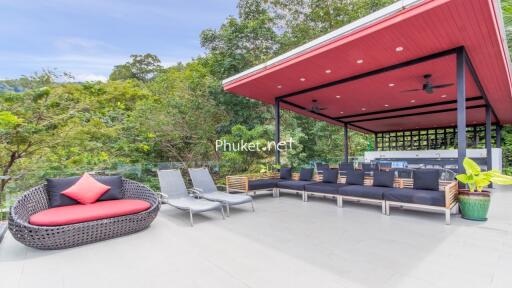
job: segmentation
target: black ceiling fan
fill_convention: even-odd
[[[424,83],[422,87],[422,88],[417,89],[413,89],[401,91],[402,93],[407,92],[423,91],[429,94],[430,94],[434,93],[434,89],[438,89],[452,86],[454,85],[453,83],[441,84],[437,85],[433,85],[431,81],[432,74],[426,74],[422,77],[424,78]]]
[[[314,99],[312,101],[312,109],[311,107],[310,112],[319,113],[321,112],[319,111],[322,111],[328,109],[324,107],[320,107],[318,103],[318,100]]]

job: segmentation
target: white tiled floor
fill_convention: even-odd
[[[232,216],[223,222],[218,212],[195,216],[196,227],[190,228],[187,214],[165,206],[149,230],[129,236],[77,248],[58,251],[40,251],[25,247],[8,235],[0,247],[0,287],[224,287],[405,287],[410,288],[463,287],[468,288],[501,287],[512,288],[512,191],[499,190],[493,196],[488,222],[470,222],[455,216],[450,227],[443,224],[445,215],[393,209],[390,216],[381,215],[379,206],[345,203],[344,208],[336,208],[334,200],[313,198],[307,203],[302,202],[299,196],[282,194],[281,199],[262,194],[256,197],[256,213],[250,212],[250,206],[232,210]]]

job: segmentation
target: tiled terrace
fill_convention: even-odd
[[[381,215],[379,206],[345,203],[345,208],[337,208],[334,200],[311,198],[309,203],[302,202],[299,196],[283,194],[280,199],[264,195],[256,197],[256,214],[247,209],[232,209],[232,216],[225,221],[216,213],[195,216],[196,227],[190,228],[187,214],[165,205],[149,230],[134,235],[72,249],[57,251],[38,251],[19,244],[8,234],[0,246],[0,287],[207,287],[412,287],[416,288],[455,287],[512,287],[512,192],[500,190],[494,193],[489,221],[484,223],[466,221],[457,216],[453,218],[451,227],[444,225],[444,215],[393,209],[390,216]]]

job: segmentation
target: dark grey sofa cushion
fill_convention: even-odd
[[[314,169],[312,168],[301,168],[300,173],[299,180],[302,181],[311,181],[312,177],[313,177]]]
[[[293,180],[291,181],[280,181],[277,183],[277,187],[279,188],[286,189],[302,191],[304,190],[305,186],[306,185],[314,183],[318,183],[314,181],[302,181],[298,180],[298,181]]]
[[[388,187],[393,188],[394,181],[395,177],[395,173],[392,171],[387,172],[385,171],[378,171],[380,172],[375,172],[373,176],[373,186],[382,187]]]
[[[364,185],[364,179],[365,173],[362,171],[347,171],[346,176],[347,174],[346,183],[346,184],[351,185]]]
[[[323,175],[322,182],[325,183],[337,183],[338,179],[339,171],[336,167],[335,169],[327,169],[323,171]]]
[[[344,187],[341,187],[339,191],[340,195],[345,196],[357,197],[362,198],[382,200],[384,192],[389,189],[393,189],[394,188],[378,187],[371,186],[355,185],[348,185]]]
[[[309,192],[325,193],[326,194],[338,195],[339,193],[339,189],[342,187],[346,186],[345,184],[337,183],[313,183],[315,184],[310,184],[305,186],[305,190]]]
[[[276,188],[279,181],[284,181],[281,179],[273,178],[275,179],[262,179],[250,180],[248,184],[248,189],[252,191],[253,190],[263,190],[267,189]]]
[[[393,188],[384,192],[384,199],[388,201],[400,202],[433,206],[445,206],[445,196],[444,192],[440,191],[426,190],[422,190],[406,188]]]
[[[437,191],[439,190],[439,186],[440,170],[436,169],[419,169],[413,171],[413,188],[420,190],[432,190]]]
[[[292,178],[292,168],[288,167],[284,167],[280,169],[280,179],[284,179],[289,180]]]
[[[82,176],[73,176],[75,177],[59,178],[47,178],[47,190],[49,197],[49,208],[79,204],[78,202],[60,193],[75,184]],[[107,192],[100,197],[98,201],[113,200],[117,200],[122,198],[121,192],[122,188],[122,176],[101,176],[91,175],[101,183],[110,187],[111,187]]]

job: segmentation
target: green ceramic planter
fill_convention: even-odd
[[[459,194],[458,197],[462,218],[469,220],[478,221],[486,221],[489,208],[490,204],[490,192],[486,191],[478,192],[470,192],[467,190],[459,190]]]

